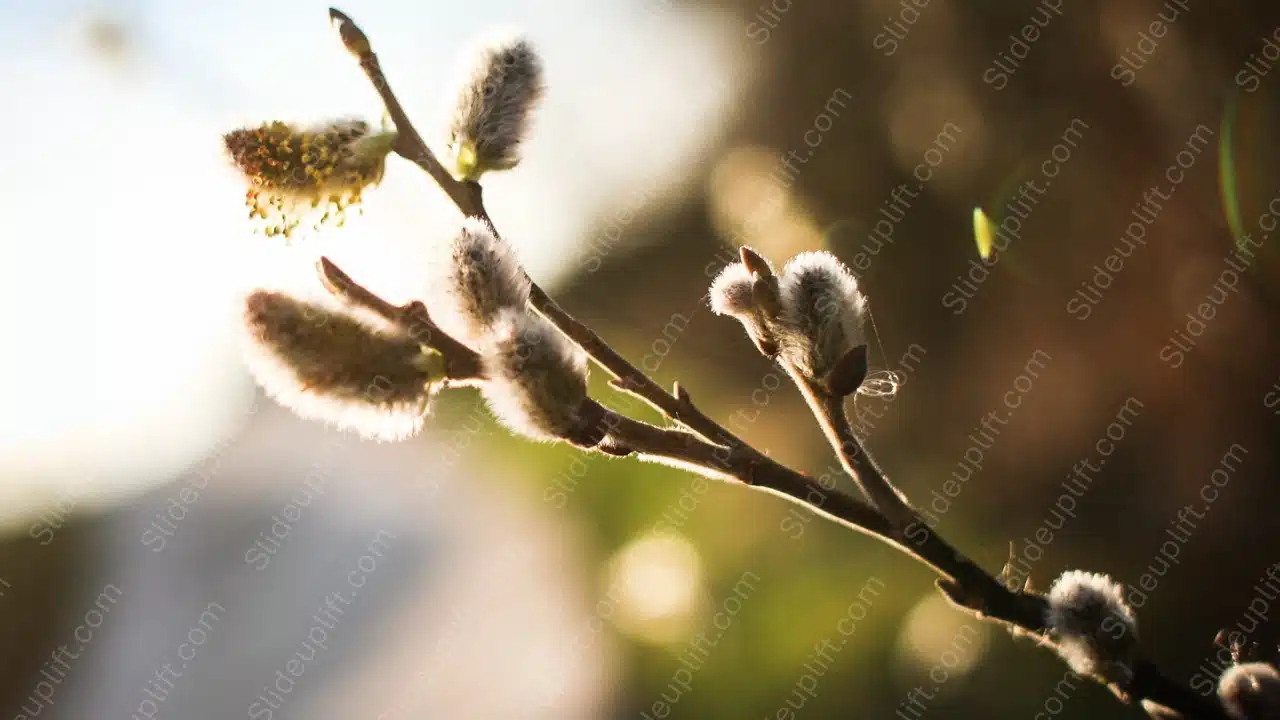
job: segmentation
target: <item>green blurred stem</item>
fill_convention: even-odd
[[[781,495],[816,512],[895,546],[933,568],[941,577],[938,586],[950,600],[978,615],[998,620],[1045,643],[1044,598],[1034,593],[1009,589],[927,527],[902,495],[891,484],[853,434],[840,399],[796,375],[789,369],[845,468],[877,507],[820,484],[760,453],[697,408],[678,386],[670,393],[620,355],[590,328],[578,321],[533,282],[530,304],[615,377],[614,387],[633,394],[697,434],[650,425],[599,408],[609,423],[609,442],[638,454],[666,460],[716,479],[733,478],[749,486]],[[422,168],[464,214],[492,222],[484,206],[482,188],[477,182],[456,180],[428,148],[394,94],[366,35],[341,11],[330,8],[330,17],[338,26],[344,44],[354,56],[380,96],[398,132],[393,151]],[[431,333],[431,345],[443,353],[460,383],[478,379],[479,367],[475,353],[438,330],[420,302],[396,307],[351,282],[341,270],[324,260],[320,271],[326,279],[346,278],[346,284],[330,283],[330,291],[406,326],[416,326]],[[1128,700],[1149,699],[1182,713],[1185,718],[1229,719],[1216,697],[1205,698],[1161,673],[1155,664],[1143,659],[1134,664],[1134,676],[1117,695]]]

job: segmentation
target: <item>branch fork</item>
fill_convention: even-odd
[[[527,304],[612,376],[611,387],[646,401],[672,423],[664,428],[627,417],[587,397],[578,412],[579,423],[560,438],[578,447],[615,456],[638,455],[668,461],[711,478],[731,480],[784,497],[842,525],[886,542],[938,573],[937,588],[955,607],[1051,646],[1062,640],[1049,620],[1054,600],[1028,588],[1009,588],[939,536],[889,480],[854,433],[845,410],[845,399],[859,390],[868,373],[867,344],[859,342],[821,358],[795,353],[795,301],[784,293],[795,292],[795,277],[779,277],[765,258],[749,248],[742,248],[738,280],[751,283],[739,300],[752,306],[738,315],[759,351],[782,366],[802,395],[846,473],[858,483],[862,499],[825,487],[757,450],[699,409],[686,389],[677,382],[669,392],[616,351],[596,333],[565,310],[531,280]],[[447,384],[483,385],[488,381],[483,355],[439,328],[422,302],[393,305],[357,282],[329,259],[321,258],[316,269],[329,292],[347,305],[372,313],[443,357]],[[367,35],[345,14],[333,8],[329,12],[341,38],[381,98],[397,132],[391,151],[420,167],[465,215],[493,225],[484,205],[481,184],[455,178],[426,145],[390,87]],[[1102,678],[1123,701],[1156,704],[1182,717],[1227,720],[1228,713],[1217,697],[1204,698],[1160,672],[1154,662],[1136,657],[1123,678]],[[861,299],[848,276],[847,298],[861,311]]]

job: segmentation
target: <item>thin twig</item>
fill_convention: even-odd
[[[846,471],[859,485],[868,498],[888,517],[901,532],[921,518],[910,506],[904,495],[892,485],[854,435],[843,406],[844,397],[837,397],[804,376],[788,363],[780,360],[785,370],[797,386]]]
[[[892,529],[886,519],[872,507],[854,498],[845,496],[838,502],[817,509],[806,498],[843,495],[823,488],[816,481],[774,461],[761,462],[750,452],[743,449],[729,449],[709,443],[696,435],[676,429],[658,427],[606,410],[612,436],[639,454],[680,462],[689,469],[714,479],[733,478],[745,484],[773,491],[820,513],[839,520],[844,524],[865,533],[882,536]]]
[[[322,257],[317,265],[321,281],[331,294],[353,306],[367,310],[399,328],[416,341],[441,353],[445,363],[446,374],[451,384],[471,384],[483,378],[483,364],[478,354],[440,329],[431,318],[426,306],[416,301],[400,307],[392,304],[353,280],[348,274],[327,258]]]
[[[928,527],[903,494],[887,478],[853,432],[844,405],[844,400],[806,378],[784,362],[784,367],[796,384],[844,467],[881,511],[893,520],[893,534],[911,542],[933,540],[949,549],[951,554],[931,552],[931,556],[943,558],[936,564],[953,582],[939,582],[939,588],[954,603],[979,615],[1002,621],[1023,631],[1044,637],[1047,603],[1041,595],[1007,587],[966,556],[954,549]],[[1149,699],[1180,712],[1187,718],[1197,717],[1226,720],[1227,715],[1215,696],[1208,698],[1195,694],[1181,683],[1165,676],[1151,660],[1139,659],[1134,663],[1133,674],[1126,687],[1116,689],[1118,695],[1139,700]]]
[[[955,550],[931,533],[910,545],[895,536],[894,527],[876,508],[837,489],[825,487],[814,479],[785,466],[746,444],[730,447],[710,443],[696,435],[675,429],[653,426],[616,413],[588,400],[594,406],[590,414],[607,428],[615,446],[640,454],[679,462],[681,467],[713,479],[731,478],[762,491],[777,495],[849,528],[890,543],[943,576],[951,576],[957,563]],[[444,355],[451,381],[463,381],[482,377],[480,356],[436,327],[423,304],[417,301],[404,306],[395,306],[358,283],[326,257],[318,264],[322,281],[334,295],[351,304],[370,311],[401,328],[424,344],[432,345]],[[673,394],[692,408],[688,394],[677,383]]]
[[[943,587],[949,598],[961,606],[1036,633],[1044,633],[1044,601],[1035,594],[1010,590],[965,555],[952,547],[930,529],[902,492],[893,485],[853,432],[844,407],[844,400],[804,376],[784,361],[779,361],[797,386],[845,470],[858,484],[862,491],[892,523],[891,535],[905,543],[923,543],[929,540],[946,546],[949,552],[942,553],[941,571],[954,583]]]
[[[982,573],[976,566],[966,571],[962,565],[968,561],[936,534],[921,534],[909,543],[901,538],[884,515],[861,500],[836,489],[826,487],[813,479],[765,456],[762,460],[749,446],[730,449],[708,443],[695,435],[675,429],[658,427],[605,410],[602,414],[614,437],[623,445],[640,454],[680,462],[682,467],[710,478],[724,480],[726,475],[755,488],[779,496],[850,528],[891,544],[944,577]],[[1009,602],[1001,604],[991,616],[1027,629],[1040,627],[1044,614],[1043,598],[1005,592],[1000,588]]]
[[[465,215],[487,218],[480,197],[480,186],[475,183],[457,181],[444,167],[426,145],[410,120],[389,84],[366,35],[346,14],[335,8],[329,8],[330,21],[335,23],[348,50],[355,56],[380,97],[398,133],[392,150],[421,167],[440,187]]]

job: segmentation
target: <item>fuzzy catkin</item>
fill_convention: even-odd
[[[340,226],[344,222],[347,209],[359,204],[364,190],[382,179],[395,136],[393,132],[373,132],[368,123],[358,120],[338,120],[317,127],[305,128],[277,121],[250,128],[241,128],[224,134],[223,142],[228,156],[247,184],[246,199],[250,219],[258,222],[265,234],[289,237],[305,223],[312,223],[315,229],[331,223]]]
[[[772,357],[777,351],[772,328],[777,323],[761,305],[756,295],[756,277],[743,261],[727,265],[714,279],[709,292],[709,300],[712,311],[720,315],[726,315],[736,318],[743,326],[746,332],[763,354]]]
[[[1068,571],[1056,579],[1047,596],[1048,608],[1045,621],[1058,643],[1059,652],[1075,672],[1081,675],[1096,675],[1109,676],[1114,667],[1127,668],[1137,641],[1137,618],[1123,597],[1123,587],[1106,575],[1081,571]]]
[[[500,317],[484,354],[486,377],[482,392],[490,408],[501,423],[517,434],[540,440],[566,439],[581,425],[580,409],[587,396],[588,363],[586,353],[543,317],[527,310],[508,310]]]
[[[520,143],[530,128],[532,115],[545,90],[542,61],[531,43],[521,34],[507,33],[495,36],[476,49],[456,94],[449,124],[448,150],[455,166],[455,174],[462,179],[476,179],[485,171],[510,169],[518,164]]]
[[[803,252],[791,259],[784,268],[779,279],[781,310],[775,332],[783,358],[810,379],[821,380],[854,347],[865,344],[863,329],[866,302],[852,273],[830,253],[823,251]]]
[[[432,385],[442,379],[443,368],[436,353],[424,350],[417,342],[403,334],[371,326],[350,315],[277,292],[258,290],[246,297],[243,318],[247,332],[246,362],[257,381],[269,395],[301,416],[326,421],[371,438],[393,440],[413,435],[420,430],[429,405]]]
[[[1271,665],[1256,662],[1235,665],[1227,669],[1219,680],[1218,693],[1230,717],[1234,720],[1275,720],[1280,717],[1280,672]]]
[[[432,305],[438,320],[450,333],[473,345],[479,345],[492,333],[498,320],[506,310],[524,310],[530,295],[531,284],[511,247],[494,233],[487,223],[477,218],[467,218],[458,232],[443,248],[444,258],[437,269],[434,291],[439,297]]]

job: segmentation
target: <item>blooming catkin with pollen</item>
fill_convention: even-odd
[[[541,59],[524,35],[509,33],[496,35],[476,49],[457,92],[449,125],[448,150],[454,165],[454,174],[462,179],[474,180],[486,171],[511,169],[520,161],[519,145],[531,125],[532,112],[541,99],[545,89]]]
[[[246,298],[244,316],[248,337],[246,360],[253,375],[270,396],[303,417],[324,420],[375,439],[393,440],[413,435],[421,429],[433,386],[444,377],[443,361],[439,354],[423,347],[404,334],[373,327],[352,316],[273,291],[256,291]]]
[[[483,394],[496,417],[513,432],[535,439],[549,440],[566,438],[579,428],[580,410],[587,395],[587,357],[584,351],[565,337],[546,318],[526,310],[507,310],[499,319],[484,355],[486,373]]]
[[[1274,720],[1280,717],[1280,674],[1275,667],[1264,663],[1245,663],[1232,666],[1225,671],[1219,681],[1218,693],[1230,717],[1234,720]]]
[[[1058,651],[1075,673],[1082,675],[1098,675],[1112,679],[1117,670],[1127,672],[1137,641],[1137,620],[1124,598],[1122,586],[1106,575],[1081,571],[1070,571],[1062,574],[1054,583],[1047,596],[1048,606],[1045,622],[1058,644]]]
[[[313,128],[301,128],[282,122],[271,122],[252,128],[238,129],[223,135],[224,146],[231,160],[249,186],[245,196],[250,219],[258,221],[265,234],[290,236],[306,222],[316,229],[331,222],[339,226],[344,222],[347,209],[360,203],[363,190],[383,179],[386,159],[395,140],[395,132],[373,132],[368,123],[357,120],[341,120]]]
[[[810,251],[796,256],[788,262],[779,278],[781,309],[775,332],[782,358],[812,380],[822,380],[850,350],[865,343],[863,327],[867,299],[859,291],[855,277],[838,259],[826,251]]]
[[[495,235],[487,223],[477,218],[468,218],[455,236],[445,245],[443,261],[436,270],[432,290],[440,296],[432,305],[443,328],[450,334],[478,346],[490,334],[504,310],[524,310],[530,295],[530,282],[512,249],[507,243]]]

